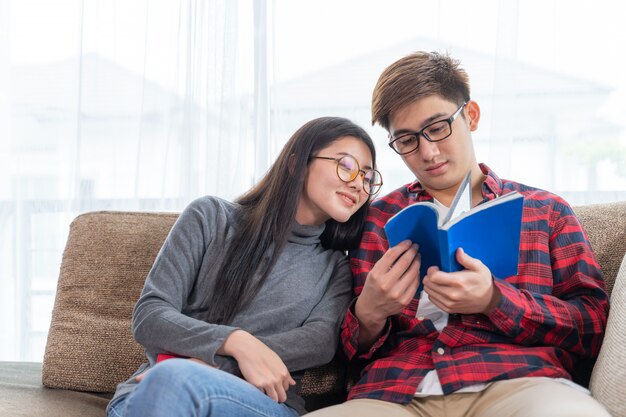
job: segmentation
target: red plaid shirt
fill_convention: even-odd
[[[418,385],[430,370],[436,369],[445,395],[471,385],[521,377],[538,376],[569,379],[577,359],[597,356],[603,337],[609,306],[603,278],[587,238],[570,206],[556,195],[499,178],[485,165],[480,166],[488,176],[482,187],[484,202],[515,189],[524,195],[524,201],[518,275],[494,280],[502,295],[499,305],[489,314],[451,314],[447,325],[440,334],[430,320],[415,318],[420,294],[399,314],[389,318],[383,334],[368,352],[358,352],[359,323],[354,314],[354,302],[346,315],[341,330],[342,345],[349,359],[367,361],[359,380],[350,392],[349,399],[368,398],[406,404],[411,401]],[[369,211],[360,247],[350,253],[352,271],[355,278],[354,292],[358,296],[361,292],[368,273],[389,247],[383,228],[388,219],[403,208],[418,201],[432,201],[432,197],[416,182],[396,190],[374,202]]]

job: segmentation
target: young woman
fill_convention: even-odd
[[[339,324],[351,298],[351,274],[344,251],[358,244],[368,199],[382,186],[381,176],[375,169],[375,148],[364,129],[343,118],[325,117],[308,122],[292,136],[271,168],[261,181],[233,203],[214,197],[205,197],[192,202],[183,212],[168,236],[149,274],[133,315],[133,335],[144,346],[148,361],[125,383],[120,384],[108,408],[108,417],[145,416],[294,416],[305,413],[304,402],[297,394],[302,370],[329,362],[335,354]]]

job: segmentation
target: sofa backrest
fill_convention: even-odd
[[[603,272],[609,295],[614,285],[616,277],[626,250],[626,201],[613,203],[578,206],[573,208],[587,234],[592,247]]]
[[[126,380],[144,360],[143,348],[132,339],[130,323],[133,307],[140,294],[146,276],[161,246],[178,215],[170,213],[118,212],[91,212],[79,216],[72,222],[62,261],[56,296],[43,364],[43,382],[47,387],[99,392],[113,392],[117,383]],[[608,287],[612,288],[619,265],[626,250],[626,202],[578,207],[574,210],[581,220],[604,271]],[[345,372],[332,364],[308,371],[304,378],[301,393],[306,397],[329,397],[341,395],[345,389]]]

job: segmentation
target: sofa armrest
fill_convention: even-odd
[[[626,257],[625,255],[617,275],[611,296],[611,306],[605,336],[602,347],[591,376],[590,389],[594,397],[605,406],[614,417],[626,417],[626,402],[624,398],[626,383]]]

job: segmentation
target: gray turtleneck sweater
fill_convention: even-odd
[[[339,327],[351,297],[351,274],[347,259],[342,252],[324,249],[319,238],[325,226],[305,226],[295,223],[288,241],[266,281],[254,299],[238,313],[230,325],[218,325],[205,322],[201,318],[206,311],[209,296],[215,284],[216,273],[222,261],[227,243],[232,237],[240,206],[215,197],[204,197],[194,201],[182,212],[161,249],[149,274],[133,314],[133,333],[136,340],[143,345],[149,362],[141,366],[136,375],[155,365],[157,354],[167,352],[186,357],[198,358],[228,372],[240,374],[235,359],[215,353],[231,333],[237,329],[243,329],[254,335],[280,356],[297,382],[300,375],[299,371],[324,364],[331,360],[337,347]],[[289,390],[287,404],[304,414],[303,401],[296,394],[298,385]],[[132,391],[136,385],[133,377],[118,386],[113,400]]]

